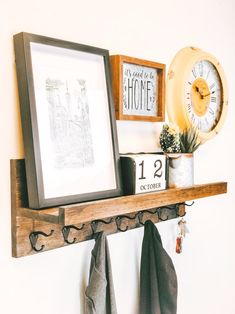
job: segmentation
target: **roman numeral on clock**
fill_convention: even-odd
[[[193,76],[196,78],[197,76],[195,68],[193,68],[192,71]]]
[[[215,113],[212,108],[209,107],[209,113],[212,115],[216,114]]]
[[[215,102],[216,104],[216,97],[214,96],[211,97],[211,102]]]
[[[199,64],[199,73],[202,78],[203,76],[203,64],[201,61]]]
[[[195,123],[195,115],[193,114],[192,113],[191,118],[192,122]]]
[[[210,70],[208,70],[206,77],[206,81],[208,79],[210,72]]]

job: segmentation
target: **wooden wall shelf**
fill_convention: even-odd
[[[70,232],[68,236],[68,241],[73,243],[87,240],[93,237],[92,223],[95,227],[96,231],[105,230],[109,234],[142,226],[136,214],[141,213],[145,220],[150,218],[155,223],[162,220],[175,218],[184,215],[185,209],[184,202],[201,198],[222,194],[227,192],[227,182],[222,182],[197,185],[187,188],[169,189],[152,193],[125,196],[58,207],[40,210],[35,210],[28,208],[27,187],[26,182],[24,160],[11,160],[11,191],[12,213],[12,253],[14,257],[19,257],[36,253],[32,248],[29,236],[33,234],[34,245],[40,251],[44,251],[68,245],[65,241],[62,230]],[[117,230],[117,217],[120,221],[120,215],[122,218],[120,230]],[[81,231],[74,229],[84,227]],[[71,229],[63,228],[67,226],[71,227]],[[42,232],[50,236],[43,236]],[[40,234],[34,234],[38,230]],[[112,218],[111,223],[107,222]],[[126,218],[127,215],[132,218]]]

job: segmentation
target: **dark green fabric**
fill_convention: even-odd
[[[140,314],[177,314],[177,278],[174,266],[170,257],[163,247],[160,235],[155,225],[149,220],[145,222],[144,236],[142,244],[141,262],[140,281]]]

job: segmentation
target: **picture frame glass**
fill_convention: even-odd
[[[115,171],[112,157],[113,153],[111,134],[111,126],[109,122],[108,100],[106,86],[103,57],[99,55],[36,43],[30,43],[31,51],[38,127],[45,198],[49,198],[102,191],[116,188]],[[102,180],[94,180],[94,178],[102,178]]]

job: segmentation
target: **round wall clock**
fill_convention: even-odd
[[[168,72],[166,88],[166,104],[169,120],[183,129],[193,126],[197,128],[201,142],[204,142],[218,133],[224,122],[225,116],[227,111],[228,99],[227,85],[224,72],[220,64],[216,58],[210,54],[194,47],[186,47],[179,51],[176,55],[171,64]]]

